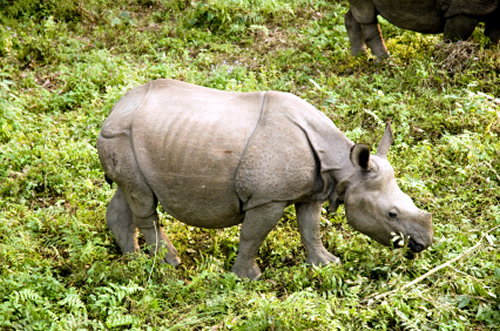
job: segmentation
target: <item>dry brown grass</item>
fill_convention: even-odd
[[[500,71],[500,55],[493,46],[490,50],[484,48],[478,41],[459,41],[455,43],[441,43],[436,46],[434,52],[435,63],[440,67],[453,75],[464,71],[470,68],[477,63],[486,63],[490,62],[492,66],[491,70]]]

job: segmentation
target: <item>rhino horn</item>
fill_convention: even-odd
[[[376,154],[377,155],[381,157],[386,157],[390,147],[394,141],[390,122],[387,122],[386,125],[385,131],[382,138],[378,148]]]

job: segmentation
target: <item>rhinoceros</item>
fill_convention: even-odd
[[[484,34],[495,44],[500,40],[500,9],[499,0],[422,0],[418,1],[412,0],[349,0],[350,9],[345,16],[345,24],[351,44],[351,51],[354,56],[366,52],[366,44],[370,48],[373,54],[379,57],[387,57],[388,53],[382,37],[377,18],[378,14],[398,27],[423,33],[435,34],[444,33],[444,41],[450,41],[465,40],[470,36],[479,22],[485,22],[485,29]]]
[[[161,261],[175,265],[181,263],[178,253],[160,226],[156,208],[158,201],[167,213],[188,225],[206,228],[224,228],[241,224],[239,251],[232,271],[242,278],[258,279],[262,273],[254,260],[267,234],[276,226],[288,204],[295,204],[298,227],[308,255],[306,262],[315,265],[340,262],[338,258],[326,250],[321,241],[319,228],[322,205],[328,200],[333,211],[344,202],[347,221],[351,226],[384,245],[391,246],[393,234],[401,234],[407,239],[409,252],[419,252],[431,245],[433,238],[431,214],[417,208],[410,197],[400,190],[386,156],[393,139],[390,125],[388,124],[375,156],[367,145],[352,143],[322,112],[298,97],[284,92],[225,92],[168,79],[153,81],[128,91],[116,104],[103,124],[97,142],[99,157],[106,176],[118,186],[106,212],[106,221],[124,254],[140,251],[136,235],[139,228],[152,252],[161,247],[167,250]]]

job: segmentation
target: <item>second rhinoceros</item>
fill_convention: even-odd
[[[321,112],[308,103],[291,94],[271,91],[243,93],[219,91],[173,80],[156,80],[131,90],[117,102],[102,127],[97,143],[100,160],[107,177],[119,186],[107,209],[106,221],[124,254],[138,251],[137,228],[141,231],[148,245],[168,248],[162,260],[174,265],[180,264],[178,253],[158,224],[157,203],[161,204],[165,211],[186,224],[206,228],[222,228],[242,224],[238,256],[232,270],[238,277],[256,279],[262,274],[255,262],[259,248],[268,234],[279,221],[286,205],[295,204],[300,235],[308,253],[307,262],[316,265],[340,261],[328,252],[321,242],[319,228],[322,206],[328,199],[332,210],[344,202],[347,220],[351,226],[388,247],[394,234],[403,234],[412,252],[420,252],[431,244],[433,237],[431,215],[417,208],[409,197],[400,190],[386,156],[393,139],[389,124],[376,153],[372,156],[367,145],[353,143]]]
[[[366,52],[366,44],[375,56],[388,57],[387,49],[383,41],[376,15],[382,16],[397,27],[414,31],[433,34],[444,33],[444,41],[465,40],[470,36],[479,22],[485,22],[485,35],[490,38],[491,42],[496,43],[500,40],[500,5],[499,0],[372,0],[350,0],[350,9],[345,16],[345,24],[351,43],[351,51],[353,55]]]

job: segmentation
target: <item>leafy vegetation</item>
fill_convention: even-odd
[[[402,30],[380,20],[392,58],[380,64],[370,58],[352,58],[343,21],[348,2],[297,0],[96,0],[84,1],[0,0],[0,328],[7,330],[307,330],[498,330],[500,326],[500,55],[499,46],[488,46],[479,27],[469,42],[442,45],[441,38]],[[343,212],[322,218],[323,239],[328,249],[341,258],[342,264],[315,268],[305,265],[305,254],[296,226],[294,208],[288,208],[277,229],[272,232],[261,249],[258,263],[264,271],[262,282],[239,280],[229,271],[238,250],[238,227],[221,230],[191,228],[162,213],[162,220],[184,263],[175,269],[143,255],[132,261],[123,258],[105,223],[105,210],[114,190],[104,182],[95,147],[99,128],[114,103],[128,90],[156,78],[174,78],[213,88],[234,91],[279,90],[297,94],[327,114],[352,140],[377,145],[386,120],[391,118],[397,139],[389,155],[402,189],[413,197],[418,206],[433,213],[435,244],[412,261],[405,260],[401,251],[390,251],[347,226]],[[401,287],[478,244],[474,251],[401,291]],[[375,296],[395,290],[383,297]]]

